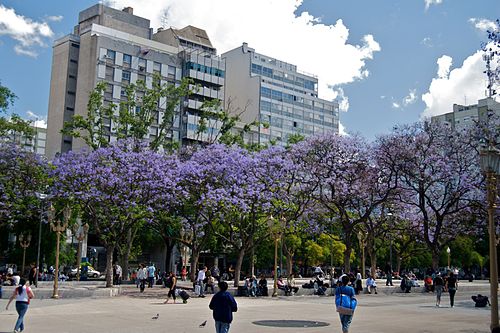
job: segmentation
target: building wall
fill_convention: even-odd
[[[47,138],[46,156],[51,159],[58,153],[67,151],[71,146],[71,138],[63,136],[60,132],[64,125],[64,121],[68,121],[73,114],[75,105],[76,86],[79,54],[79,40],[78,36],[70,35],[55,42],[53,49],[53,58],[51,72],[50,91],[49,96]]]
[[[226,104],[234,102],[237,109],[246,111],[241,115],[242,121],[247,123],[257,120],[269,126],[259,126],[259,142],[263,144],[274,141],[285,145],[290,135],[297,134],[308,136],[315,134],[338,133],[339,121],[338,103],[319,99],[317,91],[317,78],[309,74],[299,72],[296,66],[274,58],[257,53],[244,42],[243,45],[222,55],[226,59],[227,75]]]
[[[453,104],[453,112],[451,112],[436,116],[430,118],[432,122],[443,123],[450,125],[455,129],[462,129],[468,126],[472,126],[477,121],[483,122],[487,121],[489,112],[493,112],[498,116],[500,116],[500,104],[491,98],[486,98],[478,101],[478,104],[466,105]]]

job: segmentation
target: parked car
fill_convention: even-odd
[[[101,274],[101,273],[93,268],[93,267],[89,265],[88,268],[88,274],[87,272],[88,277],[97,278],[99,278]],[[72,277],[76,276],[77,272],[77,270],[78,269],[74,268],[72,269],[70,274]],[[80,271],[81,273],[81,270]]]

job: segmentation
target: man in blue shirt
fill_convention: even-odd
[[[232,312],[237,312],[237,304],[235,300],[231,294],[227,292],[228,286],[227,282],[222,281],[218,285],[220,290],[212,298],[209,307],[213,312],[213,317],[215,321],[216,333],[228,333],[233,317]]]

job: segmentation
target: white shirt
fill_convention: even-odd
[[[204,271],[203,269],[199,271],[197,279],[199,281],[203,281],[205,278],[205,269]]]
[[[146,279],[147,275],[147,273],[146,268],[140,268],[137,272],[137,278],[140,280]]]
[[[13,278],[12,279],[13,283],[15,286],[19,285],[20,280],[20,276],[19,275],[15,275],[11,277]]]
[[[17,293],[16,300],[16,302],[23,302],[27,303],[29,302],[29,298],[26,285],[22,287],[22,291],[21,293]],[[16,289],[17,291],[17,288]]]

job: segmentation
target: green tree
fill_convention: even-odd
[[[23,119],[16,114],[12,114],[9,116],[0,116],[0,137],[4,137],[9,135],[13,135],[15,140],[19,137],[24,138],[22,137],[32,138],[36,131],[32,127],[32,123]],[[2,85],[0,80],[0,114],[3,113],[7,115],[8,110],[14,103],[17,97],[9,88]]]
[[[70,122],[65,122],[62,133],[73,137],[82,139],[89,147],[94,150],[100,147],[105,147],[109,145],[108,137],[113,133],[119,139],[131,138],[138,143],[146,140],[152,125],[158,125],[158,133],[153,139],[149,140],[149,148],[157,152],[160,148],[169,150],[175,148],[175,144],[171,141],[174,116],[182,100],[192,92],[189,87],[191,79],[183,79],[178,86],[171,83],[161,84],[160,75],[155,75],[151,89],[147,87],[145,82],[141,80],[135,84],[131,84],[126,87],[125,99],[118,104],[106,103],[104,95],[109,85],[105,82],[99,82],[89,96],[86,116],[75,115]]]

